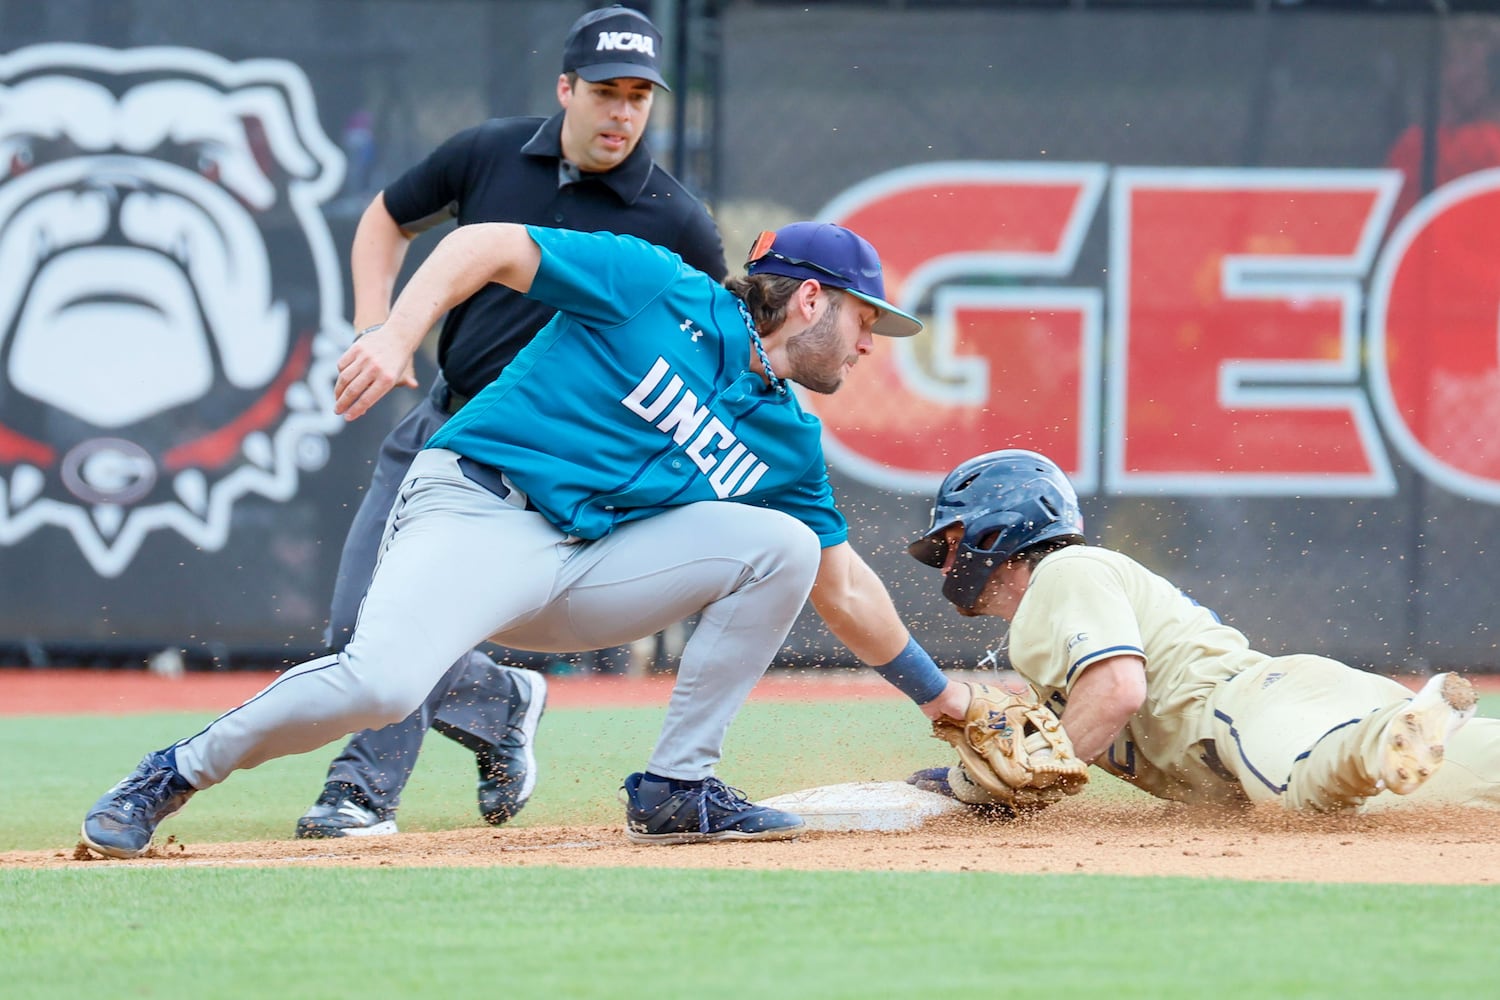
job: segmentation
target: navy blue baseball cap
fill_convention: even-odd
[[[661,33],[645,15],[631,8],[617,4],[588,12],[574,22],[564,43],[563,72],[575,72],[584,80],[594,82],[622,78],[641,78],[670,91],[660,71],[663,47]]]
[[[869,242],[850,230],[832,223],[797,222],[772,232],[762,232],[752,247],[746,266],[747,274],[772,274],[819,282],[830,287],[839,288],[879,309],[880,313],[872,329],[875,334],[894,337],[911,337],[923,330],[923,324],[911,315],[895,307],[885,299],[882,266],[877,252]]]

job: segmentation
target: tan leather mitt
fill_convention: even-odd
[[[949,781],[956,797],[971,804],[1005,804],[1018,809],[1041,808],[1082,790],[1087,782],[1087,764],[1078,758],[1056,715],[1029,691],[1014,695],[982,683],[969,683],[973,696],[963,724],[946,719],[933,722],[933,735],[955,746],[961,763],[950,770]]]

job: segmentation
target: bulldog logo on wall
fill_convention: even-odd
[[[281,502],[296,494],[301,473],[326,464],[329,438],[344,424],[332,411],[337,358],[351,340],[333,240],[318,207],[340,189],[345,159],[318,124],[310,85],[299,67],[279,59],[232,62],[202,51],[179,48],[112,49],[51,43],[0,56],[0,546],[9,546],[48,525],[68,531],[92,567],[104,577],[122,573],[152,530],[170,529],[206,551],[224,547],[235,502],[250,494]]]

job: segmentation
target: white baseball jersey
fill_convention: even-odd
[[[1172,799],[1232,798],[1239,794],[1219,771],[1205,762],[1199,742],[1214,736],[1209,699],[1219,683],[1270,658],[1250,648],[1248,638],[1190,599],[1175,586],[1122,553],[1080,544],[1055,552],[1038,564],[1009,630],[1009,654],[1013,666],[1060,715],[1072,684],[1086,666],[1119,654],[1134,654],[1146,661],[1147,699],[1097,765],[1155,795]]]

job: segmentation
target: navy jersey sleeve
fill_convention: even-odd
[[[542,260],[527,296],[552,307],[590,327],[604,329],[618,326],[635,316],[684,273],[682,260],[671,252],[637,238],[606,233],[588,233],[528,226],[528,232],[541,250]]]
[[[447,140],[390,184],[383,193],[386,209],[397,224],[407,232],[420,232],[456,216],[456,208],[466,194],[467,174],[480,131],[479,125],[458,133]]]

